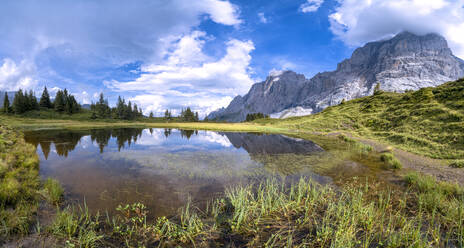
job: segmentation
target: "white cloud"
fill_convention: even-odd
[[[307,0],[306,2],[301,5],[300,6],[300,11],[302,11],[304,13],[314,12],[318,10],[321,6],[323,4],[324,0]]]
[[[214,22],[219,23],[226,25],[239,25],[242,21],[238,17],[238,7],[234,5],[227,1],[213,0],[205,0],[201,1],[197,1],[204,9],[203,11],[207,12],[211,17]]]
[[[457,56],[464,57],[464,0],[391,0],[387,1],[381,0],[339,0],[339,4],[334,13],[330,15],[331,31],[339,38],[349,45],[356,46],[362,45],[366,42],[385,38],[389,38],[402,31],[409,31],[418,34],[437,33],[442,35],[447,39],[452,50]]]
[[[146,113],[150,112],[161,113],[167,108],[178,108],[189,106],[198,111],[203,115],[210,111],[227,105],[234,96],[246,93],[254,82],[250,77],[249,65],[251,58],[250,54],[254,47],[252,41],[229,40],[225,45],[225,55],[221,58],[217,59],[207,56],[203,51],[206,40],[211,39],[204,32],[194,31],[177,40],[173,40],[166,48],[164,60],[160,63],[147,64],[142,66],[140,76],[133,81],[121,82],[115,80],[103,82],[106,86],[115,91],[124,92],[132,91],[138,94],[130,99],[143,107]]]
[[[263,12],[259,12],[258,15],[259,19],[261,23],[268,23],[268,21]]]
[[[222,0],[141,0],[137,1],[115,0],[87,1],[70,1],[52,0],[41,2],[33,0],[4,0],[0,9],[0,63],[3,58],[10,58],[14,61],[28,60],[33,68],[35,62],[40,63],[35,77],[23,73],[21,85],[26,86],[36,81],[62,82],[66,75],[74,75],[83,76],[77,80],[84,82],[88,79],[95,82],[102,73],[92,73],[101,69],[115,68],[136,61],[157,61],[163,59],[163,41],[168,37],[178,37],[188,33],[207,18],[221,25],[238,26],[241,22],[239,8],[228,1]],[[59,87],[73,88],[72,86],[79,83],[69,81]],[[73,90],[79,92],[81,87],[75,85]],[[8,89],[15,85],[8,83]]]
[[[217,134],[219,133],[207,131],[205,133],[199,136],[198,135],[198,139],[204,140],[210,143],[215,143],[219,144],[224,147],[231,147],[232,145],[232,144],[227,137],[228,136]]]
[[[0,66],[0,90],[14,90],[30,88],[37,86],[37,80],[35,79],[36,69],[35,65],[27,60],[23,60],[18,63],[9,58],[5,58]]]

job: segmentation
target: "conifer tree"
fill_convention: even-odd
[[[104,98],[104,97],[103,93],[100,93],[99,101],[95,104],[97,105],[95,106],[98,117],[103,118],[108,117],[109,113],[109,108],[108,103]]]
[[[132,105],[131,101],[129,101],[127,106],[126,108],[125,119],[129,120],[132,119]]]
[[[124,116],[125,102],[124,101],[119,95],[118,100],[116,107],[117,118],[122,119],[124,118]]]
[[[149,118],[151,119],[155,118],[154,117],[153,111],[150,111]]]
[[[27,98],[28,100],[28,109],[26,110],[39,110],[39,105],[37,101],[37,97],[36,99],[35,95],[32,90],[30,90]]]
[[[18,92],[16,92],[13,102],[13,109],[16,114],[20,114],[26,112],[27,110],[27,103],[26,98],[21,89],[20,88]]]
[[[63,112],[65,109],[65,102],[64,95],[63,91],[59,90],[58,90],[55,96],[54,105],[55,111],[59,112]]]
[[[51,108],[52,106],[49,94],[46,86],[45,86],[39,103],[40,107],[47,108]]]
[[[5,92],[4,100],[3,105],[3,112],[5,113],[9,113],[10,111],[10,104],[7,92]]]

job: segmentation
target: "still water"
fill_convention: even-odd
[[[269,135],[245,133],[222,133],[207,131],[173,130],[168,129],[127,129],[69,130],[48,130],[25,132],[25,138],[27,142],[35,145],[40,158],[40,173],[43,178],[51,177],[59,180],[65,189],[67,201],[81,203],[85,202],[91,211],[108,211],[112,213],[119,204],[141,202],[149,207],[151,216],[171,216],[176,214],[178,209],[190,201],[199,206],[205,205],[209,200],[222,195],[227,187],[258,182],[263,179],[273,177],[295,180],[302,176],[310,177],[321,183],[329,183],[331,179],[317,172],[318,165],[327,159],[327,153],[320,147],[311,141],[292,138],[281,135]]]

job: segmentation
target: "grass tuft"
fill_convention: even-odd
[[[44,182],[43,189],[45,197],[49,203],[56,205],[60,204],[63,198],[64,192],[64,191],[60,184],[57,180],[50,178],[49,178]]]
[[[450,163],[450,167],[457,168],[464,168],[464,160],[456,160]]]
[[[393,153],[387,152],[389,153],[384,153],[380,155],[380,159],[388,168],[395,169],[401,169],[402,167],[402,165],[400,161],[395,157]]]

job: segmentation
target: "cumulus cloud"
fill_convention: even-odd
[[[18,63],[9,58],[5,58],[0,65],[0,90],[16,90],[20,89],[31,88],[37,85],[37,80],[35,79],[36,69],[35,65],[27,60],[23,60]]]
[[[116,67],[136,61],[155,61],[163,59],[164,41],[170,37],[178,37],[188,33],[205,19],[209,19],[218,24],[236,26],[242,22],[239,16],[239,10],[237,6],[225,0],[159,0],[155,1],[149,0],[132,1],[120,0],[80,1],[68,1],[54,0],[46,1],[24,0],[4,0],[0,9],[0,58],[10,58],[14,61],[21,61],[26,59],[32,63],[40,64],[38,71],[38,79],[49,79],[47,72],[42,73],[43,67],[48,71],[57,67],[57,78],[64,77],[64,70],[73,77],[82,76],[81,81],[88,79],[85,74],[92,70],[96,71],[106,68]],[[12,84],[6,85],[2,82],[1,87],[11,88]]]
[[[302,11],[304,13],[314,12],[318,10],[321,6],[323,4],[324,0],[307,0],[306,2],[301,5],[300,6],[300,11]]]
[[[387,1],[381,0],[339,0],[339,5],[329,17],[331,25],[330,28],[335,35],[349,45],[356,46],[361,45],[366,42],[385,38],[389,38],[402,31],[409,31],[418,34],[437,33],[443,35],[448,41],[454,53],[462,58],[464,57],[464,0],[391,0]]]
[[[152,63],[141,66],[140,75],[137,79],[130,81],[121,81],[113,80],[103,82],[107,87],[115,91],[124,92],[133,92],[137,95],[130,100],[137,102],[144,108],[146,112],[152,111],[158,113],[169,107],[177,109],[190,106],[199,111],[203,115],[210,111],[227,105],[234,96],[246,93],[254,81],[250,77],[249,65],[251,58],[250,53],[255,49],[252,41],[243,41],[232,39],[225,43],[225,55],[218,59],[207,56],[203,51],[206,40],[213,38],[200,31],[194,31],[189,34],[171,42],[166,48],[164,60],[159,63]]]

